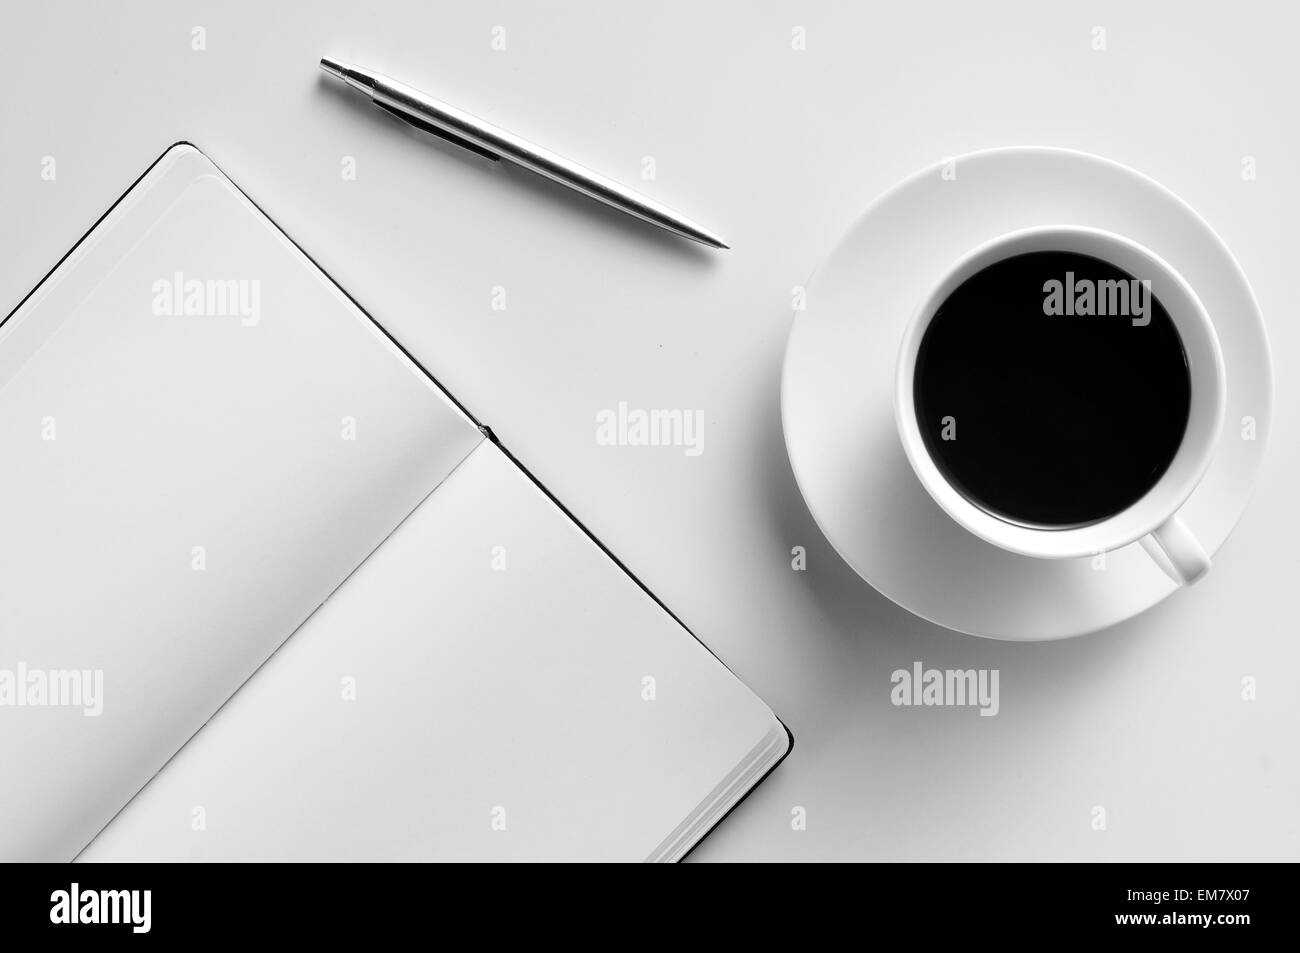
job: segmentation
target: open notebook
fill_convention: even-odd
[[[194,147],[178,143],[163,155],[0,327],[0,694],[0,860],[679,859],[788,753],[790,737],[775,715],[598,546],[497,443]]]

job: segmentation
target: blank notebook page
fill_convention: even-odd
[[[769,709],[614,563],[493,443],[478,447],[164,769],[83,854],[81,860],[617,860],[674,859],[787,752],[788,735]]]
[[[475,426],[379,329],[196,149],[179,145],[168,151],[0,329],[0,670],[101,672],[102,712],[89,717],[78,707],[0,706],[0,860],[70,860],[483,437]]]

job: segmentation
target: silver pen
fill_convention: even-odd
[[[456,143],[490,159],[506,159],[615,208],[681,236],[715,248],[730,248],[719,237],[662,205],[595,172],[382,74],[328,58],[321,58],[321,69],[369,96],[374,103],[415,126]]]

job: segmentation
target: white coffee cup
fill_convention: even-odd
[[[1073,226],[1042,226],[1005,234],[969,252],[953,265],[918,308],[904,333],[896,372],[895,415],[904,450],[920,482],[948,516],[979,537],[1010,552],[1047,559],[1093,557],[1140,540],[1144,549],[1177,584],[1187,586],[1202,576],[1211,565],[1208,554],[1178,514],[1209,466],[1223,425],[1226,397],[1226,374],[1219,341],[1206,310],[1188,283],[1163,259],[1132,240],[1103,230]],[[1147,493],[1126,509],[1085,526],[1054,528],[1028,526],[1001,519],[970,501],[945,477],[927,449],[915,412],[914,377],[921,340],[939,306],[968,278],[1001,259],[1037,251],[1063,251],[1092,256],[1108,262],[1132,276],[1150,282],[1149,291],[1167,311],[1182,342],[1190,379],[1190,409],[1183,440],[1163,475]]]

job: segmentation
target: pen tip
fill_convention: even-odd
[[[711,248],[721,250],[730,250],[730,246],[717,235],[691,223],[685,223],[689,226],[682,229],[679,233]]]
[[[341,79],[345,78],[344,72],[345,68],[345,64],[328,57],[322,57],[320,60],[320,66],[322,70],[336,77]]]

